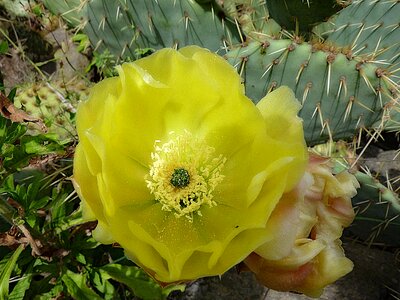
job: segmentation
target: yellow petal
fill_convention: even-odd
[[[303,132],[302,120],[297,115],[301,107],[299,103],[296,99],[293,92],[287,87],[283,86],[268,94],[258,102],[257,107],[260,111],[265,121],[267,135],[270,137],[280,145],[280,149],[274,153],[281,155],[294,157],[292,164],[294,169],[304,170],[306,164],[308,160],[308,155]],[[286,191],[290,191],[300,179],[303,173],[302,171],[298,172],[292,172],[289,176]]]
[[[329,245],[317,256],[316,261],[317,261],[316,266],[312,275],[307,278],[306,282],[302,288],[296,291],[306,294],[311,297],[319,297],[322,293],[324,287],[334,282],[338,279],[344,276],[353,270],[353,263],[349,259],[345,257],[343,250],[340,245],[340,241],[336,241],[336,242]]]
[[[110,232],[108,224],[105,223],[99,220],[99,221],[96,227],[92,232],[92,234],[93,238],[101,243],[106,244],[111,244],[115,242],[115,240]]]
[[[103,171],[102,175],[107,189],[107,193],[113,197],[108,200],[113,202],[118,206],[122,206],[150,201],[154,200],[148,189],[144,180],[145,177],[148,172],[148,167],[143,165],[119,152],[119,150],[114,148],[115,149],[107,149],[106,153],[103,157]],[[131,182],[136,182],[134,190],[130,185]]]
[[[134,63],[125,63],[118,69],[122,87],[122,91],[120,96],[113,115],[108,126],[112,126],[112,135],[110,136],[109,145],[119,150],[123,155],[135,160],[144,166],[149,166],[150,162],[150,154],[154,146],[155,140],[160,139],[165,135],[166,131],[164,119],[164,113],[167,109],[166,106],[171,96],[171,91],[161,83],[152,78],[150,74],[143,70]]]
[[[295,141],[299,143],[304,143],[304,139],[302,139],[303,130],[302,129],[302,122],[300,118],[296,117],[301,107],[300,103],[296,99],[292,90],[285,86],[282,86],[268,94],[258,102],[257,107],[260,111],[267,125],[267,134],[278,140],[286,141],[284,140]],[[278,123],[284,126],[277,126]]]
[[[204,78],[204,82],[218,92],[228,96],[232,94],[236,97],[244,94],[244,87],[241,83],[241,79],[234,68],[226,61],[216,54],[211,52],[207,49],[201,48],[197,46],[187,46],[176,51],[171,49],[162,49],[149,57],[136,61],[138,65],[149,72],[154,75],[157,80],[161,82],[171,82],[180,80],[182,78],[188,79],[191,69],[199,75],[206,74],[209,78]],[[188,87],[193,88],[193,85],[185,85]],[[160,69],[160,65],[166,66]],[[171,66],[167,65],[169,62],[171,62]],[[195,86],[198,82],[197,78]],[[183,60],[187,63],[182,63]],[[211,78],[214,80],[207,80]]]
[[[266,260],[278,260],[288,256],[292,250],[296,241],[299,223],[302,221],[299,219],[300,211],[299,202],[294,192],[289,194],[285,194],[283,198],[280,199],[271,216],[267,223],[266,229],[272,234],[274,238],[256,249],[255,252]]]
[[[83,146],[87,154],[87,161],[89,169],[93,175],[100,172],[101,166],[100,159],[95,149],[86,138],[86,131],[93,127],[96,123],[102,125],[102,117],[104,114],[104,107],[106,103],[105,99],[109,97],[116,97],[120,92],[120,84],[118,78],[109,78],[92,87],[89,97],[90,101],[81,102],[78,108],[76,120],[77,131],[80,138],[80,142]]]
[[[83,144],[79,144],[75,149],[74,160],[74,170],[73,181],[75,189],[83,203],[84,203],[82,207],[84,216],[87,220],[93,220],[94,216],[100,220],[105,221],[105,218],[103,209],[104,209],[100,201],[99,191],[96,176],[92,175],[89,169],[85,153],[83,149]]]
[[[252,249],[266,242],[270,237],[265,232],[264,227],[266,215],[270,214],[284,187],[284,182],[276,178],[268,182],[263,193],[264,201],[256,201],[248,208],[248,212],[244,215],[242,210],[238,210],[224,205],[202,209],[202,216],[194,216],[193,221],[183,218],[178,218],[174,215],[161,209],[159,202],[126,206],[122,207],[115,212],[116,218],[110,218],[110,225],[113,236],[118,236],[118,242],[133,256],[137,257],[137,262],[154,272],[157,279],[163,282],[172,282],[184,279],[192,279],[211,274],[221,274],[245,258]],[[130,247],[132,238],[152,247],[152,255],[158,255],[156,261],[165,262],[168,272],[160,273],[161,267],[152,268],[148,260],[151,256],[145,256],[139,253],[135,254],[140,248],[134,247],[135,251]],[[123,236],[120,232],[122,228],[130,227],[130,233]],[[250,219],[247,214],[252,216]]]
[[[322,250],[326,248],[326,244],[321,240],[317,240],[303,239],[301,240],[297,240],[295,245],[292,249],[291,253],[286,257],[282,259],[278,260],[268,260],[267,264],[271,267],[275,267],[284,270],[290,270],[297,269],[313,260],[316,256],[320,254]]]

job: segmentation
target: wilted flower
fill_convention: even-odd
[[[300,107],[289,88],[281,88],[267,95],[256,107],[244,94],[244,89],[236,72],[224,59],[204,49],[192,46],[179,50],[163,49],[150,56],[131,63],[126,63],[118,68],[119,76],[104,80],[93,88],[88,100],[80,105],[77,115],[77,126],[80,142],[76,149],[74,164],[74,176],[75,186],[82,200],[86,217],[99,220],[93,236],[103,243],[118,242],[125,250],[126,255],[160,281],[167,282],[186,280],[222,273],[245,258],[255,249],[270,239],[272,234],[265,230],[265,224],[282,194],[293,189],[303,174],[308,156],[303,136],[302,122],[296,115]]]
[[[312,297],[320,296],[324,287],[350,272],[353,267],[352,261],[345,257],[339,238],[342,234],[343,228],[349,226],[355,217],[350,198],[356,194],[356,189],[359,185],[355,177],[346,171],[333,176],[330,161],[312,153],[306,172],[296,188],[289,192],[284,194],[272,214],[265,229],[274,234],[274,238],[260,247],[245,260],[245,264],[255,273],[257,278],[265,285],[270,288],[281,291],[293,291],[300,292]]]

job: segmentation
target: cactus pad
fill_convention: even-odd
[[[391,81],[386,78],[377,75],[379,68],[374,64],[361,61],[348,56],[345,49],[341,49],[322,44],[311,45],[303,42],[296,43],[288,39],[275,40],[269,38],[263,43],[253,43],[229,52],[226,57],[239,70],[245,81],[247,95],[257,103],[267,92],[285,84],[293,89],[298,99],[303,105],[300,115],[304,120],[305,135],[307,142],[311,145],[330,139],[348,138],[356,133],[359,128],[369,127],[381,119],[388,104],[394,102],[391,92],[393,85]]]
[[[353,199],[353,205],[357,213],[356,222],[348,229],[359,238],[371,244],[376,243],[382,243],[386,246],[400,247],[400,241],[399,237],[400,227],[400,199],[398,194],[389,188],[383,185],[369,174],[358,172],[354,175],[360,183],[361,187],[357,195]]]
[[[165,47],[180,47],[193,44],[208,48],[213,51],[224,49],[232,43],[236,43],[240,40],[236,27],[232,23],[224,21],[223,17],[218,15],[218,7],[212,3],[201,4],[190,0],[174,0],[152,1],[143,0],[131,1],[117,1],[91,0],[87,5],[87,19],[84,31],[89,37],[95,48],[101,51],[107,49],[118,58],[135,57],[135,49],[148,48],[159,49]]]
[[[323,21],[341,9],[341,7],[336,0],[312,0],[314,1],[306,0],[267,0],[267,6],[271,16],[273,18],[283,27],[288,30],[294,30],[298,29],[302,32],[308,32],[315,24]]]

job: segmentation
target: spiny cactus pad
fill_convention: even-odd
[[[8,13],[11,17],[15,18],[16,17],[26,17],[29,15],[28,10],[29,5],[29,1],[27,0],[14,1],[10,0],[0,0],[0,9],[3,10]]]
[[[103,50],[107,49],[117,57],[135,57],[135,49],[146,48],[159,49],[165,47],[181,47],[186,45],[195,44],[215,51],[226,48],[228,44],[237,43],[240,39],[236,27],[231,22],[225,22],[223,18],[218,15],[218,7],[212,3],[201,4],[190,0],[174,0],[152,1],[145,0],[123,1],[90,0],[87,5],[87,22],[84,30],[97,50]]]
[[[306,0],[268,0],[266,3],[271,16],[273,18],[283,27],[288,30],[294,30],[298,29],[302,32],[307,32],[317,23],[324,21],[324,19],[331,16],[342,8],[338,3],[340,1],[332,0],[312,0],[314,1]]]
[[[371,63],[365,63],[347,56],[338,49],[317,45],[312,46],[307,43],[296,43],[289,39],[276,40],[268,39],[262,44],[256,42],[229,52],[226,56],[229,61],[238,68],[245,81],[247,95],[257,103],[268,91],[285,84],[292,88],[303,105],[300,115],[304,120],[305,135],[308,143],[312,145],[330,138],[336,139],[349,137],[355,134],[358,128],[369,127],[380,119],[385,111],[385,105],[393,101],[391,94],[392,85],[390,81],[377,75],[378,67]]]
[[[56,1],[52,0],[42,0],[45,5],[53,14],[62,16],[71,26],[76,27],[80,25],[86,14],[86,6],[84,2],[80,0],[60,0]]]
[[[240,27],[241,30],[246,38],[250,37],[261,41],[265,35],[270,36],[280,35],[281,27],[274,20],[269,17],[269,13],[266,5],[265,0],[216,0],[217,5],[223,10],[227,17]]]
[[[386,246],[400,247],[400,241],[399,237],[400,227],[400,199],[398,194],[389,188],[383,185],[369,174],[358,172],[355,175],[361,186],[357,194],[353,199],[353,205],[356,209],[357,215],[355,223],[348,229],[354,234],[362,240],[371,243],[383,244]]]
[[[400,17],[400,3],[396,0],[391,0],[365,1],[355,0],[351,5],[341,11],[337,18],[333,21],[334,27],[329,34],[327,41],[334,43],[339,46],[351,48],[352,53],[369,61],[372,61],[383,68],[390,67],[394,69],[398,69],[398,63],[400,63],[400,25],[399,21]]]
[[[376,73],[382,78],[392,83],[392,93],[394,97],[398,101],[400,93],[399,89],[400,79],[400,25],[399,21],[400,11],[400,2],[396,0],[390,0],[366,1],[356,0],[348,7],[342,11],[333,22],[333,28],[327,32],[328,36],[328,42],[332,42],[340,46],[345,46],[349,48],[353,55],[357,55],[361,59],[376,64],[379,68]],[[400,114],[397,112],[389,114],[391,118],[397,125],[400,121]]]

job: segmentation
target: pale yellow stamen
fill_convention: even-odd
[[[217,205],[213,198],[213,193],[218,184],[222,181],[224,177],[221,173],[226,160],[222,155],[216,155],[214,149],[195,137],[187,131],[181,134],[169,133],[170,139],[162,145],[160,141],[155,142],[155,149],[151,156],[153,162],[150,167],[150,171],[146,178],[147,186],[158,202],[162,203],[162,209],[166,211],[173,211],[176,217],[184,216],[192,221],[194,212],[201,216],[200,207],[205,204],[211,207]],[[177,184],[172,178],[178,174],[185,174],[184,184]]]

